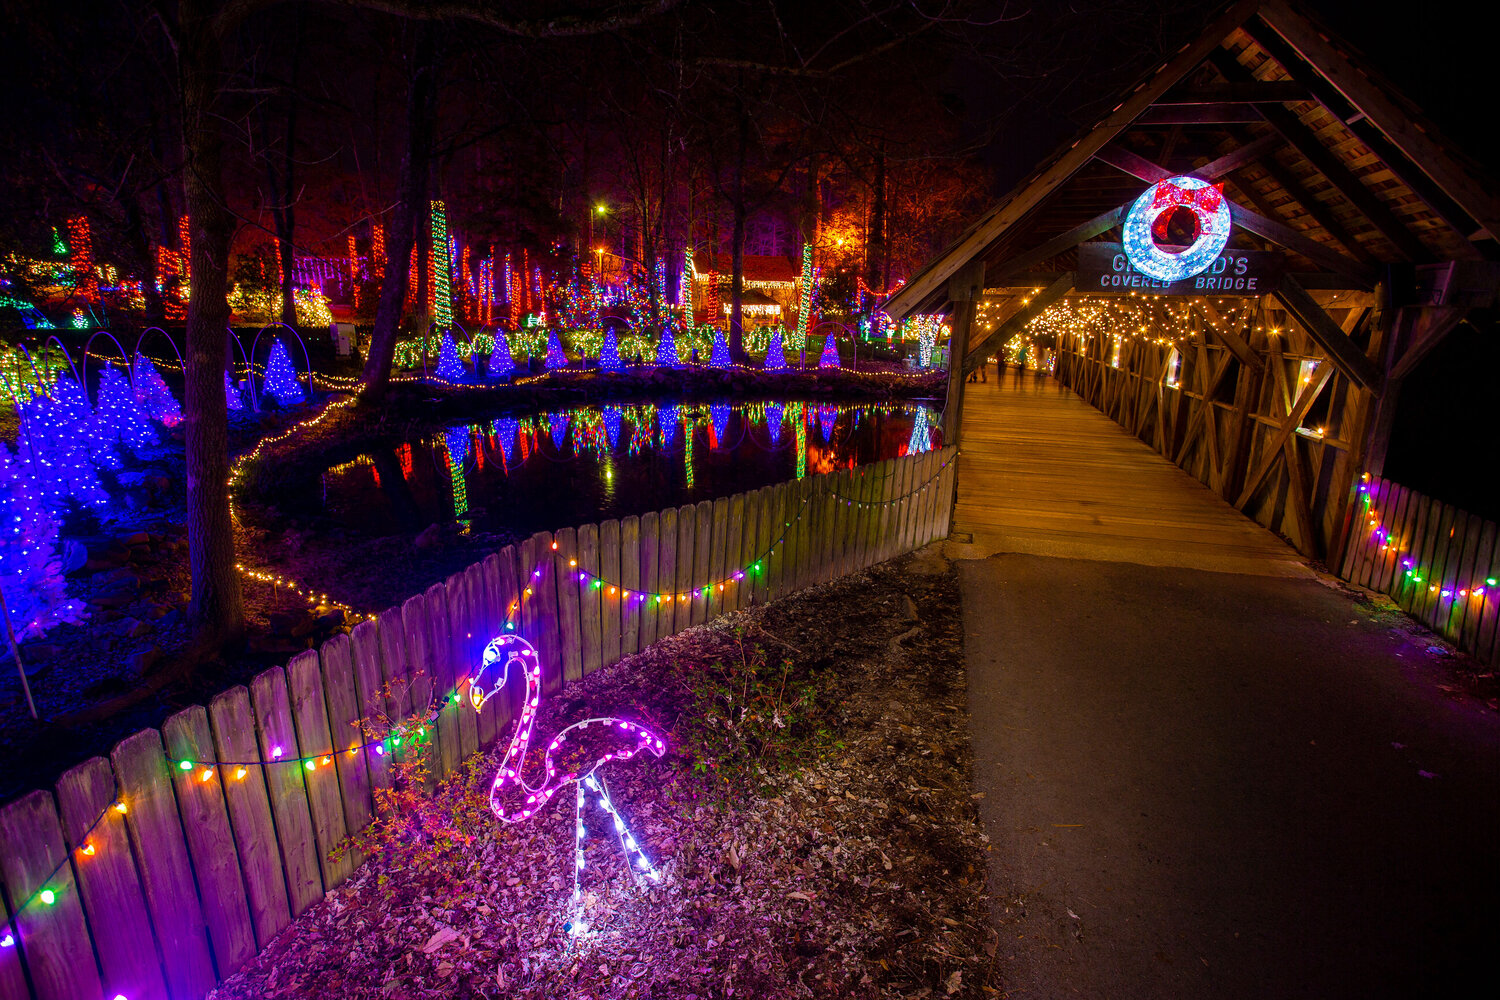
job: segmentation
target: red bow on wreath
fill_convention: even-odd
[[[1152,210],[1176,206],[1183,206],[1192,209],[1201,209],[1211,215],[1217,213],[1223,201],[1223,183],[1209,185],[1202,188],[1192,189],[1183,188],[1169,181],[1163,181],[1157,185],[1151,206]]]

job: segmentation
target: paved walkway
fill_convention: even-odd
[[[971,716],[982,814],[994,847],[991,872],[1000,937],[996,983],[1011,998],[1356,998],[1488,995],[1500,934],[1500,726],[1494,713],[1451,698],[1439,687],[1448,677],[1422,641],[1307,572],[1287,577],[1288,551],[1234,554],[1236,574],[1179,564],[1228,558],[1203,537],[1122,544],[1130,509],[1120,494],[1090,496],[1081,476],[1038,476],[1011,491],[1033,509],[1110,510],[1068,549],[1097,558],[1062,558],[1015,551],[1045,537],[995,519],[984,523],[996,556],[960,561]],[[1030,450],[1027,408],[981,385],[964,423],[971,450],[1008,435]],[[1074,463],[1079,441],[1108,440],[1113,423],[1080,403],[1068,417],[1080,429],[1090,414],[1106,425],[1069,436]],[[1166,482],[1180,473],[1151,452],[1129,456],[1150,481]],[[1030,386],[1043,421],[1072,405],[1051,386]],[[972,465],[1028,475],[1019,458],[971,453]],[[988,413],[1010,413],[1011,430],[984,427]],[[978,524],[978,504],[963,502],[959,527]]]

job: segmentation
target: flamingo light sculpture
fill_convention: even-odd
[[[515,731],[494,779],[490,793],[490,806],[497,818],[509,824],[525,821],[542,809],[562,789],[572,783],[576,788],[573,907],[575,917],[565,924],[565,931],[577,935],[588,929],[577,913],[580,900],[580,874],[584,867],[583,841],[586,831],[582,818],[587,793],[592,793],[611,820],[629,868],[655,881],[661,878],[613,803],[598,771],[604,764],[630,759],[644,749],[659,758],[665,751],[664,741],[655,732],[635,722],[607,716],[578,721],[559,731],[550,741],[541,760],[539,777],[528,758],[541,696],[541,670],[538,652],[528,641],[514,634],[501,634],[486,645],[481,666],[472,681],[469,700],[476,711],[505,687],[513,665],[524,675],[526,689]],[[585,766],[559,765],[557,758],[571,737],[591,728],[616,747],[601,755],[585,754]],[[534,784],[528,778],[528,771],[540,780]]]

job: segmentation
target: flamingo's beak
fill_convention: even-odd
[[[469,692],[470,701],[476,712],[480,711],[485,703],[500,692],[504,687],[509,673],[509,668],[512,662],[518,662],[518,658],[512,653],[501,666],[496,660],[488,660],[472,680]],[[492,685],[486,691],[486,684]]]

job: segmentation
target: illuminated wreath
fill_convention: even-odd
[[[1123,231],[1125,253],[1136,270],[1152,278],[1165,282],[1181,281],[1207,269],[1226,247],[1231,227],[1231,213],[1221,187],[1192,176],[1175,176],[1159,182],[1140,196],[1132,206],[1124,222]],[[1179,252],[1170,252],[1158,245],[1157,222],[1178,206],[1192,211],[1198,233],[1192,244]]]

